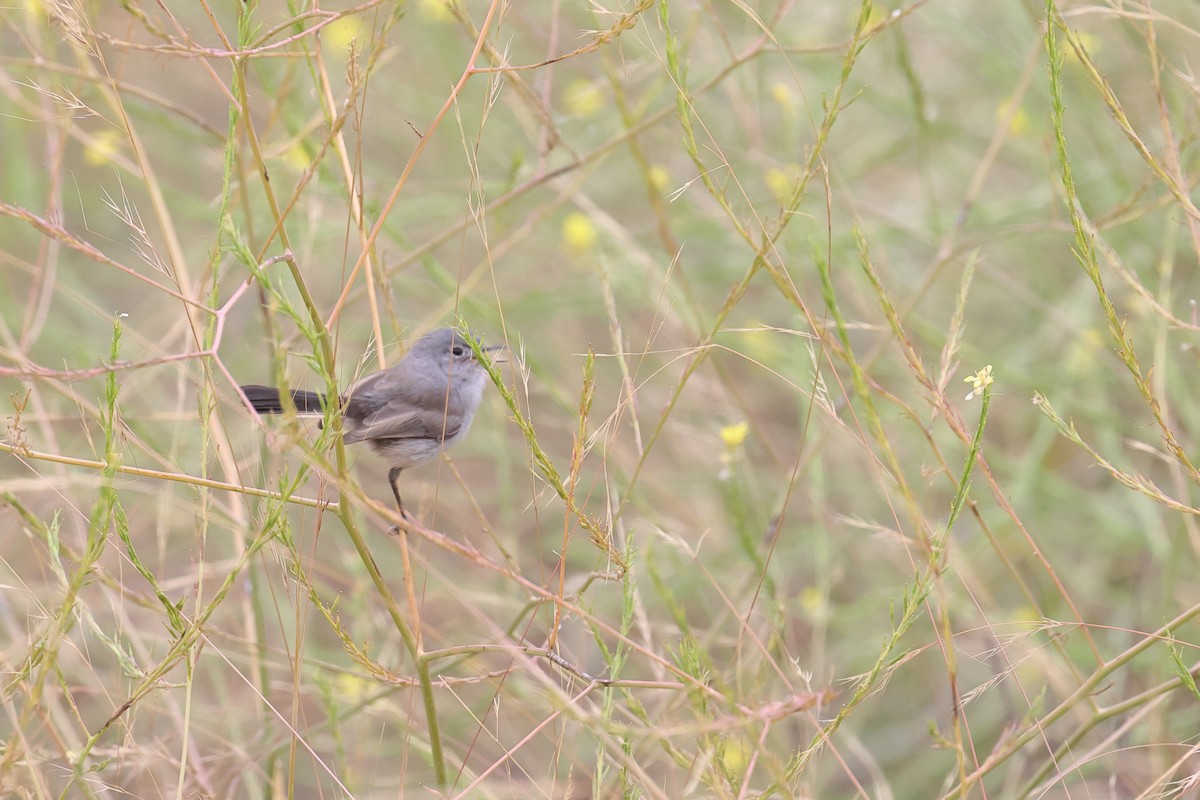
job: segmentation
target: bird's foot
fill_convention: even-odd
[[[406,510],[402,508],[399,511],[401,517],[407,522],[414,523],[418,522],[417,518]],[[399,525],[392,525],[388,531],[391,536],[398,536],[402,532]]]

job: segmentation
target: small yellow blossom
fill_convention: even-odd
[[[811,614],[815,614],[825,609],[826,601],[825,594],[818,586],[808,586],[802,590],[799,596],[800,605],[803,610]]]
[[[749,426],[747,422],[743,421],[735,424],[724,426],[720,432],[720,437],[725,447],[731,450],[742,445],[747,437],[749,430]]]
[[[649,171],[649,180],[652,185],[657,191],[661,192],[665,190],[669,183],[670,177],[668,170],[664,167],[660,165],[653,165]]]
[[[1071,338],[1063,363],[1065,373],[1072,378],[1080,378],[1096,371],[1102,362],[1100,358],[1106,346],[1106,335],[1100,330],[1094,327],[1084,329],[1077,335]]]
[[[778,335],[776,326],[772,322],[761,319],[753,319],[747,321],[745,328],[749,331],[755,331],[750,335],[745,336],[740,346],[745,356],[764,364],[776,363],[781,359],[788,358],[790,354],[783,341],[784,337]]]
[[[723,742],[720,748],[720,763],[727,776],[739,777],[744,773],[753,753],[753,748],[748,740],[742,737],[730,739]]]
[[[443,23],[454,21],[454,15],[450,9],[450,3],[446,0],[421,0],[418,8],[421,16],[425,21]]]
[[[295,141],[283,155],[283,160],[289,165],[298,170],[306,170],[310,165],[311,161],[310,154],[300,141]]]
[[[586,252],[594,248],[599,238],[598,230],[592,221],[587,215],[580,212],[574,212],[567,215],[562,224],[562,239],[569,248],[577,254]]]
[[[334,686],[337,694],[348,705],[364,701],[378,685],[360,676],[349,673],[344,673],[337,676]]]
[[[97,134],[85,147],[84,156],[85,161],[90,165],[99,166],[111,163],[119,150],[119,144],[123,137],[116,129],[108,128]]]
[[[1087,55],[1094,59],[1096,55],[1102,48],[1102,40],[1092,34],[1083,32],[1077,32],[1077,37]],[[1081,62],[1074,48],[1070,43],[1064,40],[1059,40],[1059,49],[1064,58],[1064,63],[1080,66]]]
[[[1028,631],[1035,631],[1041,627],[1045,622],[1043,615],[1038,612],[1034,607],[1028,605],[1018,606],[1014,613],[1012,621],[1021,628]]]
[[[989,364],[974,374],[966,377],[963,381],[973,384],[972,391],[964,398],[969,401],[974,398],[976,394],[982,394],[984,389],[991,386],[993,382],[992,369],[992,365]]]
[[[866,30],[871,30],[885,23],[893,14],[884,10],[878,3],[871,6],[866,25]]]
[[[339,50],[348,50],[353,42],[363,36],[366,31],[366,26],[360,17],[356,15],[342,15],[323,29],[323,41]]]
[[[795,110],[796,104],[795,96],[791,88],[787,83],[781,82],[774,82],[770,88],[770,94],[775,103],[787,111],[791,112]]]
[[[785,203],[790,199],[798,178],[804,170],[799,164],[792,163],[781,167],[775,167],[768,169],[765,175],[765,181],[775,199],[781,204]]]
[[[1021,136],[1028,133],[1031,123],[1031,119],[1028,113],[1022,108],[1017,108],[1013,114],[1009,123],[1008,132],[1015,136]],[[995,114],[997,122],[1001,121],[1005,118],[1013,111],[1012,106],[1012,101],[1006,101],[997,106]]]
[[[592,81],[585,79],[577,79],[568,85],[565,92],[565,100],[568,111],[574,116],[585,118],[591,117],[598,113],[605,106],[605,99],[603,91]]]

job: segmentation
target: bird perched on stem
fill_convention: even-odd
[[[430,332],[418,340],[401,360],[391,367],[360,379],[340,396],[344,443],[366,442],[391,465],[388,477],[401,517],[412,519],[404,508],[397,482],[402,470],[427,462],[465,435],[482,397],[488,374],[465,339],[450,327]],[[278,388],[243,384],[239,388],[251,407],[259,414],[278,414],[284,409]],[[299,414],[322,414],[327,398],[319,393],[292,389],[290,399]],[[503,349],[499,345],[482,349],[490,354]]]

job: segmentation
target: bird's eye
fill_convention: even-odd
[[[461,346],[456,346],[452,348],[452,354],[457,357],[463,355],[464,351]]]

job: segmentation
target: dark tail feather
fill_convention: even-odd
[[[244,385],[239,387],[255,411],[261,414],[268,413],[282,413],[283,409],[279,391],[273,387],[257,385]],[[290,393],[293,404],[298,413],[323,413],[324,396],[314,392],[294,390]]]

